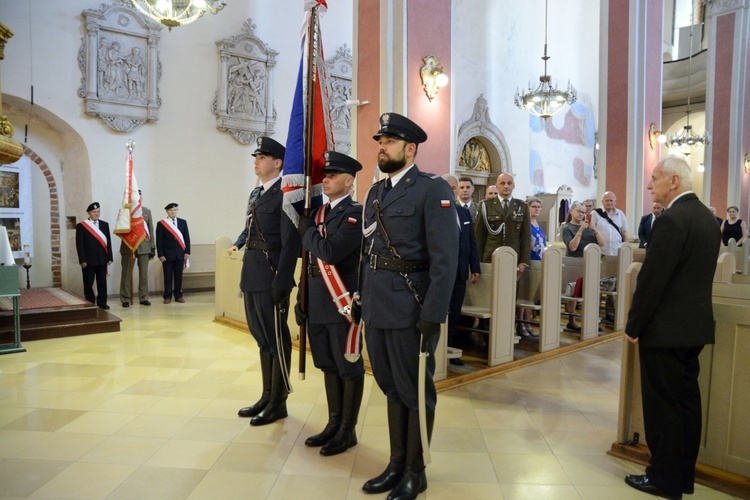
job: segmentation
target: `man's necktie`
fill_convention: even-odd
[[[508,207],[508,200],[503,200],[502,202],[503,208],[503,212],[506,213],[507,213]]]
[[[256,202],[258,198],[262,195],[264,189],[263,185],[260,185],[252,190],[250,198],[250,204]]]
[[[384,186],[382,190],[381,189],[380,198],[381,202],[382,202],[392,188],[392,183],[390,178],[387,178]]]
[[[325,205],[324,212],[324,218],[327,217],[331,210],[331,206],[330,203],[328,203]]]

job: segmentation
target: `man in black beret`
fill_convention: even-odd
[[[176,302],[184,303],[182,286],[183,270],[189,266],[190,248],[190,236],[186,220],[177,217],[178,203],[170,203],[164,207],[168,215],[157,224],[156,235],[156,245],[160,261],[162,262],[164,278],[164,286],[163,301],[165,305],[171,303],[173,294]]]
[[[323,168],[323,191],[330,202],[314,210],[310,218],[300,217],[298,230],[302,236],[302,245],[310,254],[308,269],[308,302],[307,315],[302,311],[299,302],[295,308],[297,324],[301,325],[309,316],[308,336],[315,366],[323,371],[329,418],[323,432],[307,438],[305,446],[322,447],[319,454],[326,456],[340,454],[357,444],[356,427],[364,386],[364,367],[359,348],[360,332],[358,323],[353,323],[348,314],[351,304],[351,295],[356,289],[362,235],[361,228],[362,206],[351,199],[350,193],[357,173],[362,167],[358,161],[344,154],[331,151],[325,153],[326,164]]]
[[[258,344],[263,386],[261,398],[254,404],[238,411],[240,417],[252,417],[250,424],[256,426],[268,424],[287,416],[288,379],[291,360],[291,337],[287,322],[290,292],[294,285],[293,275],[301,247],[300,238],[292,222],[282,209],[283,195],[281,188],[281,178],[285,147],[269,137],[258,137],[257,148],[253,154],[255,173],[261,184],[251,192],[248,202],[245,227],[232,247],[228,249],[229,255],[245,246],[240,283],[249,330]],[[279,324],[280,342],[277,343],[276,318],[280,319]]]
[[[434,356],[441,325],[446,320],[458,263],[459,227],[450,186],[442,179],[420,171],[414,162],[419,144],[427,140],[427,135],[418,125],[406,117],[395,113],[386,113],[380,117],[380,129],[373,137],[378,143],[378,166],[388,177],[372,186],[366,197],[364,216],[366,259],[362,267],[361,314],[366,326],[368,350],[375,380],[386,395],[390,444],[390,461],[384,473],[364,483],[363,490],[368,493],[380,493],[390,490],[392,498],[414,498],[427,488],[419,419],[420,412],[425,412],[427,437],[431,434],[437,397],[433,377],[435,366]],[[420,407],[418,386],[420,353],[426,354],[425,405]]]
[[[101,308],[106,310],[110,308],[107,304],[107,266],[113,262],[113,255],[108,223],[100,219],[100,205],[97,201],[87,207],[88,218],[76,225],[76,248],[80,265],[82,269],[84,297],[91,303],[95,303]],[[97,292],[95,297],[93,290],[94,279],[96,280]]]

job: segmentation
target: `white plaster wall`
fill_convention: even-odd
[[[470,118],[476,98],[482,93],[487,98],[491,120],[502,132],[509,147],[513,171],[516,176],[516,196],[523,197],[539,190],[532,184],[529,172],[529,151],[532,147],[539,149],[545,166],[545,191],[552,192],[564,182],[571,186],[578,200],[592,196],[596,194],[596,178],[586,188],[572,176],[571,162],[574,155],[581,155],[580,147],[572,147],[560,141],[540,140],[540,134],[533,134],[529,126],[529,115],[515,106],[513,99],[518,88],[526,88],[530,81],[534,87],[543,73],[544,29],[544,0],[521,2],[510,0],[454,0],[455,12],[451,83],[455,107],[456,128]],[[548,73],[557,87],[564,88],[569,79],[577,90],[580,99],[586,99],[592,103],[596,117],[599,97],[599,3],[588,0],[570,0],[565,2],[550,2],[548,36]],[[565,109],[553,119],[556,127],[561,127]],[[457,155],[462,145],[456,143]]]
[[[88,9],[99,10],[98,0],[1,0],[0,19],[15,33],[6,46],[2,70],[2,94],[28,101],[32,84],[34,88],[34,103],[67,123],[81,138],[83,152],[70,152],[57,134],[17,105],[9,116],[16,129],[15,139],[23,141],[24,125],[29,124],[27,145],[47,162],[57,179],[61,210],[64,287],[79,288],[80,276],[75,257],[74,241],[63,227],[66,215],[85,219],[85,207],[92,201],[102,202],[102,218],[113,225],[125,184],[125,140],[135,139],[135,170],[146,204],[159,219],[167,202],[179,202],[181,216],[188,220],[193,244],[212,244],[217,236],[227,235],[234,239],[242,227],[246,199],[255,179],[252,169],[252,146],[241,145],[229,134],[217,131],[210,107],[216,91],[218,60],[215,41],[239,34],[244,21],[250,17],[256,26],[255,34],[279,54],[275,71],[276,139],[284,144],[300,55],[299,47],[303,0],[248,0],[227,2],[227,7],[215,17],[208,14],[192,25],[162,32],[159,50],[163,71],[159,86],[162,102],[157,123],[144,125],[130,134],[113,133],[98,119],[84,115],[83,102],[76,93],[82,82],[76,58],[84,36],[81,12]],[[332,2],[322,21],[324,49],[329,59],[344,42],[352,47],[352,2]],[[35,173],[32,189],[40,207],[34,206],[36,244],[49,239],[49,206],[45,181]],[[89,179],[66,179],[63,190],[62,173],[71,156],[83,157],[76,175],[89,175]],[[109,294],[116,293],[119,282],[119,259],[116,255],[109,283]],[[51,275],[35,275],[34,286],[51,285]],[[119,249],[120,239],[113,237],[114,252]]]

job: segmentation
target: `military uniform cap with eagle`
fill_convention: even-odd
[[[262,136],[257,138],[257,148],[251,156],[256,156],[259,154],[269,155],[279,159],[284,160],[285,152],[285,147],[270,137],[266,137]]]
[[[380,118],[381,129],[373,136],[373,140],[377,140],[383,135],[393,136],[408,142],[419,144],[427,141],[427,135],[422,128],[405,116],[395,113],[384,113]]]

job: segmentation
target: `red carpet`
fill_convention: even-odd
[[[40,309],[61,307],[91,305],[89,302],[75,295],[60,288],[34,288],[30,289],[22,289],[20,292],[20,310]],[[13,311],[12,297],[0,297],[0,311]]]

